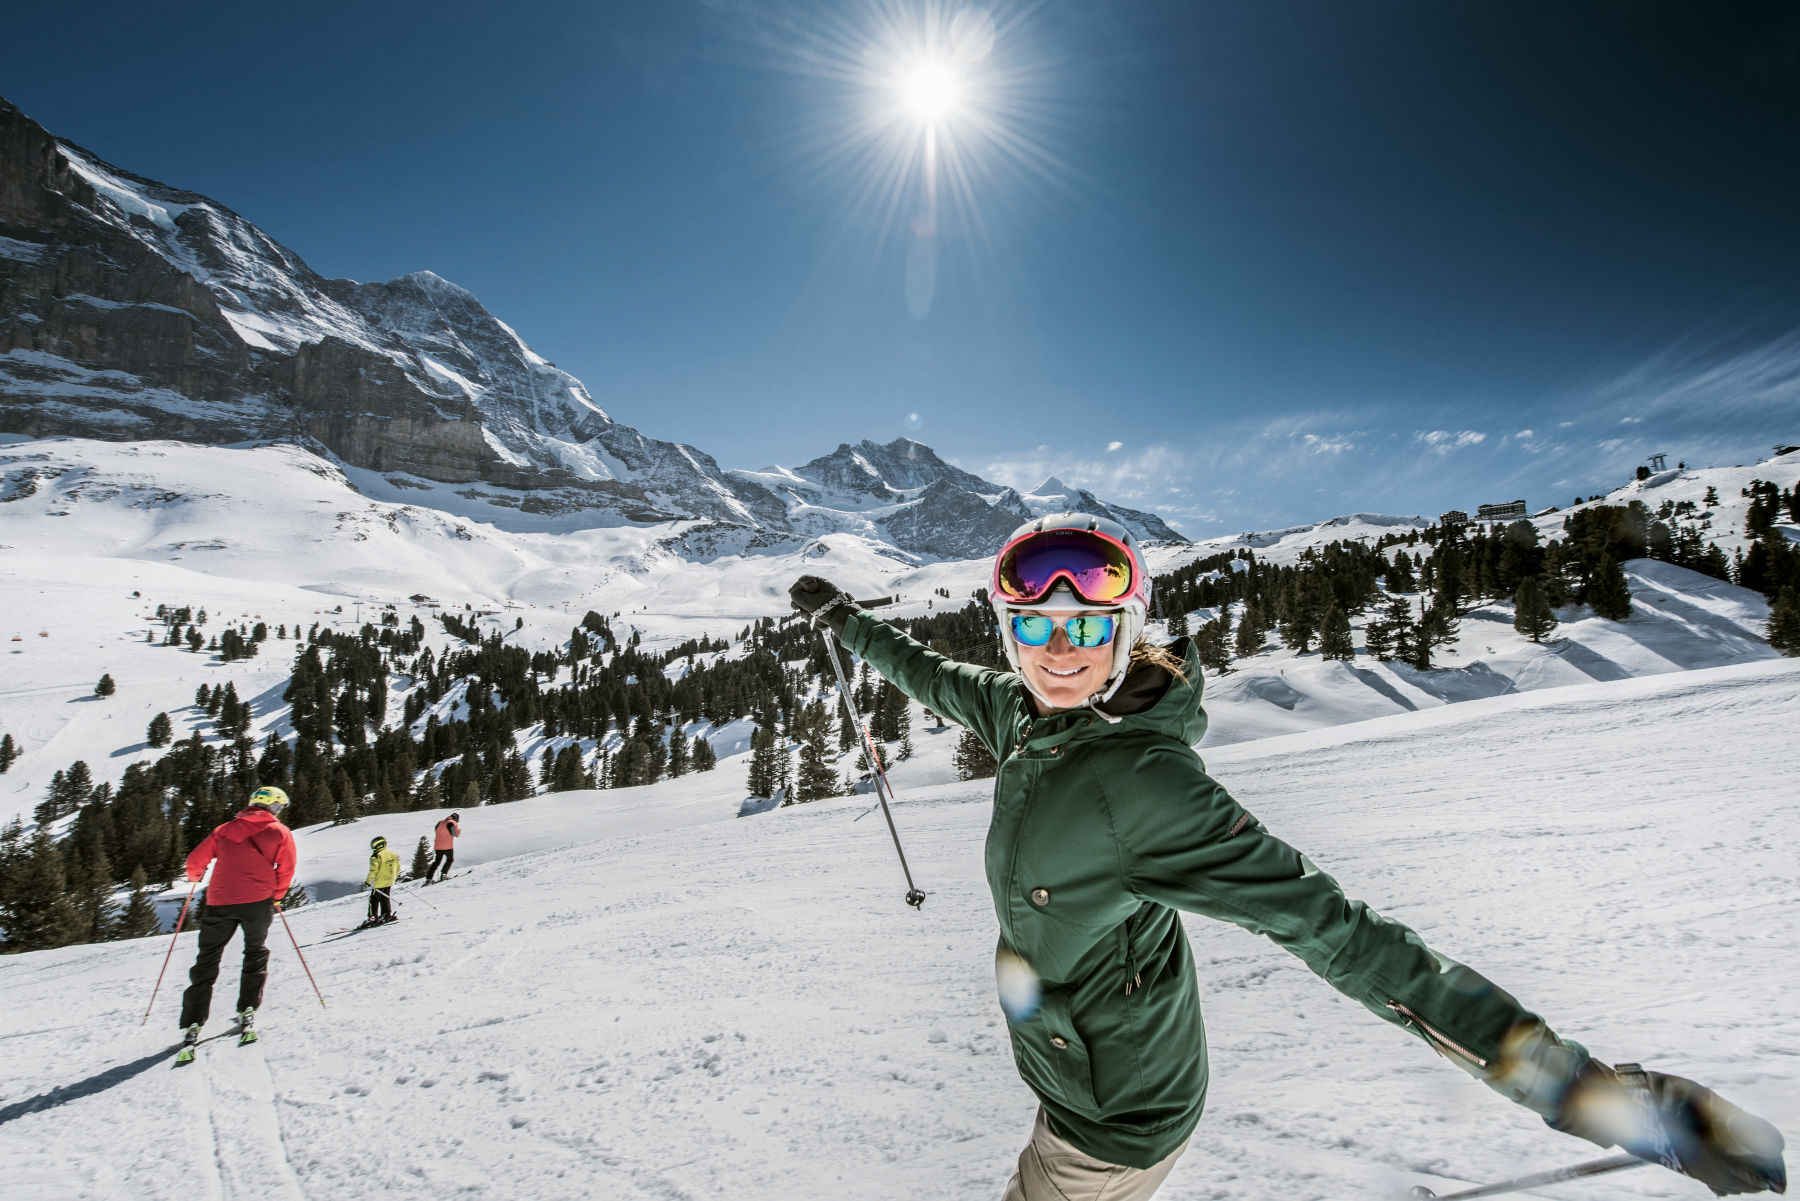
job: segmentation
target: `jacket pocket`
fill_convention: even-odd
[[[1092,1116],[1098,1114],[1089,1049],[1070,1019],[1070,992],[1057,989],[1044,992],[1041,1006],[1036,1015],[1022,1022],[1007,1021],[1015,1062],[1022,1079],[1040,1095],[1069,1110]]]

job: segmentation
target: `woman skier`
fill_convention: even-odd
[[[459,813],[454,812],[436,824],[434,832],[434,857],[427,871],[424,884],[433,883],[432,876],[441,869],[440,881],[449,878],[454,861],[454,851],[455,839],[460,836]]]
[[[191,1062],[210,1005],[224,950],[234,933],[241,930],[244,942],[236,1014],[242,1036],[253,1037],[255,1010],[261,1005],[269,958],[266,936],[296,871],[297,853],[294,835],[279,819],[290,799],[280,787],[261,787],[251,794],[243,810],[231,820],[218,826],[191,851],[186,861],[186,878],[198,882],[214,864],[201,919],[197,958],[184,994],[180,1019],[184,1041],[177,1062]]]
[[[973,731],[999,763],[984,865],[1000,927],[997,967],[1016,1069],[1041,1102],[1034,1129],[1005,1192],[1006,1201],[1139,1201],[1154,1194],[1192,1138],[1206,1097],[1207,1061],[1195,964],[1177,910],[1223,919],[1268,937],[1378,1016],[1411,1031],[1449,1060],[1560,1130],[1652,1160],[1705,1182],[1717,1194],[1786,1190],[1783,1141],[1776,1129],[1689,1080],[1596,1060],[1482,975],[1429,949],[1413,930],[1347,898],[1333,879],[1268,831],[1207,774],[1193,748],[1205,731],[1200,667],[1190,642],[1161,649],[1141,640],[1152,587],[1130,531],[1110,520],[1070,512],[1029,522],[1008,538],[995,559],[989,592],[1012,673],[948,660],[858,608],[846,594],[819,577],[801,577],[789,591],[794,606],[916,701]]]

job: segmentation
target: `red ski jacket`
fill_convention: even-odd
[[[434,850],[450,850],[454,848],[454,839],[460,835],[459,824],[448,817],[437,823],[435,831]]]
[[[219,826],[192,850],[186,861],[186,877],[197,882],[205,873],[208,863],[216,858],[217,865],[207,891],[208,905],[239,904],[285,897],[296,867],[297,851],[292,833],[269,811],[255,806],[239,813],[235,818]]]

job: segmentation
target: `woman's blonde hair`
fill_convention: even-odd
[[[1140,637],[1131,649],[1128,668],[1128,672],[1146,664],[1162,668],[1176,680],[1186,682],[1187,678],[1183,661],[1166,647],[1150,643],[1147,639]]]

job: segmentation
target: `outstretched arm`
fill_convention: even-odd
[[[1650,1159],[1701,1180],[1719,1194],[1786,1189],[1781,1137],[1774,1127],[1685,1079],[1611,1068],[1591,1058],[1582,1045],[1559,1038],[1542,1019],[1480,973],[1430,949],[1415,931],[1345,896],[1337,882],[1289,845],[1269,833],[1202,770],[1189,749],[1172,747],[1150,757],[1146,767],[1163,799],[1156,805],[1117,803],[1113,808],[1133,890],[1150,900],[1235,923],[1290,950],[1326,981],[1386,1020],[1405,1026],[1453,1062],[1500,1093],[1540,1114],[1552,1127]]]
[[[999,759],[1005,756],[1005,714],[1022,702],[1014,675],[961,663],[941,655],[857,607],[839,588],[816,576],[802,576],[789,590],[794,609],[804,616],[825,626],[850,650],[913,699],[972,731]]]

